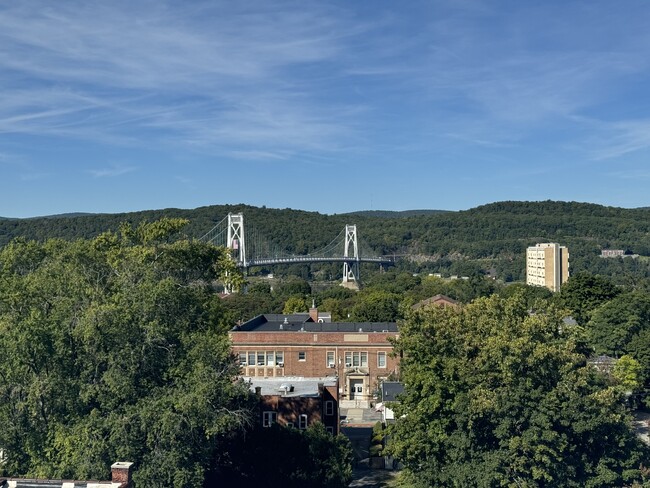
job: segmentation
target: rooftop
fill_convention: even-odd
[[[71,488],[117,488],[123,485],[120,483],[115,483],[108,481],[83,481],[61,480],[28,479],[24,478],[0,478],[0,488],[39,488],[48,487]]]
[[[336,387],[337,379],[333,377],[316,378],[308,377],[280,377],[268,378],[244,377],[243,379],[248,383],[251,391],[256,391],[256,388],[261,388],[260,395],[267,396],[280,395],[284,397],[320,397],[320,386]]]
[[[398,332],[397,323],[391,322],[315,322],[310,318],[309,314],[262,314],[232,329],[233,332],[242,331],[246,332],[257,331],[263,332],[278,331],[291,331],[296,332],[300,331],[311,332]]]
[[[404,392],[404,384],[400,382],[392,382],[384,381],[381,386],[382,402],[390,402],[397,400],[396,396]]]

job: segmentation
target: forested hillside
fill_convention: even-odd
[[[116,230],[121,222],[137,223],[143,220],[153,221],[164,216],[185,218],[191,220],[184,233],[189,237],[200,237],[230,212],[244,212],[247,224],[256,228],[275,244],[297,254],[307,253],[328,244],[348,222],[357,224],[360,237],[380,254],[401,256],[397,265],[412,272],[423,271],[464,275],[490,270],[506,282],[524,279],[525,248],[537,242],[556,241],[569,247],[572,271],[582,270],[609,275],[620,281],[649,276],[647,262],[643,259],[600,259],[601,248],[616,248],[646,256],[650,256],[650,209],[625,209],[584,203],[547,201],[543,202],[499,202],[460,212],[363,212],[341,215],[329,215],[290,209],[272,209],[238,205],[207,206],[191,210],[175,209],[153,210],[131,213],[50,217],[27,219],[0,219],[0,246],[4,246],[14,237],[21,236],[31,239],[93,237],[106,230]],[[339,266],[319,265],[307,271],[308,275],[324,270],[323,276],[335,278]],[[275,273],[291,272],[291,268],[285,268]]]

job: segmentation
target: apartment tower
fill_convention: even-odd
[[[528,285],[543,286],[554,292],[560,291],[561,284],[567,281],[569,274],[569,253],[567,248],[556,243],[542,243],[527,248],[527,257],[526,282]]]

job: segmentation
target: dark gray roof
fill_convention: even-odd
[[[404,387],[403,383],[399,382],[392,382],[384,381],[381,386],[382,402],[388,402],[395,401],[397,400],[396,396],[404,392]]]
[[[233,332],[240,331],[256,331],[265,332],[276,331],[280,332],[285,331],[326,332],[397,332],[398,328],[395,322],[329,322],[318,323],[311,320],[308,314],[262,314],[232,329]]]

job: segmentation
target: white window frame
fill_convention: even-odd
[[[277,412],[273,411],[264,411],[263,414],[263,427],[271,427],[272,425],[273,424],[277,422]]]
[[[267,351],[265,352],[266,362],[265,366],[274,366],[276,365],[275,356],[275,351]]]
[[[242,366],[247,366],[247,353],[245,352],[240,352],[238,353],[239,359],[239,365]]]
[[[326,431],[332,435],[334,435],[334,428],[330,426],[327,426],[326,429]]]
[[[387,355],[385,351],[378,351],[377,354],[377,367],[380,368],[386,368],[387,366]],[[380,358],[383,358],[383,363],[382,365],[382,361],[380,361]]]
[[[325,414],[326,416],[330,416],[334,415],[334,401],[330,400],[327,400],[325,403]]]
[[[306,356],[307,358],[306,351],[299,351],[298,354],[298,361],[302,361],[302,362],[306,361]]]
[[[284,351],[276,351],[275,353],[275,357],[276,365],[282,367],[284,366]]]
[[[345,359],[346,367],[368,367],[368,351],[346,351],[345,354]]]
[[[299,428],[302,429],[306,429],[308,424],[308,416],[305,414],[301,414],[299,417]]]
[[[329,367],[333,367],[335,364],[335,359],[336,361],[335,355],[335,351],[327,351],[326,356],[326,366]]]

